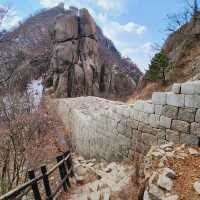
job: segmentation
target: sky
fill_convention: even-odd
[[[101,27],[105,35],[114,42],[116,47],[123,56],[131,58],[143,72],[148,69],[148,65],[155,51],[153,47],[156,44],[162,45],[168,34],[166,31],[167,24],[167,20],[166,18],[167,14],[179,13],[185,7],[184,0],[0,0],[0,6],[11,5],[12,9],[10,12],[10,16],[3,23],[3,28],[9,28],[15,26],[20,21],[35,13],[39,9],[52,7],[61,2],[65,2],[65,7],[74,6],[80,8],[84,7],[88,9],[98,25]]]

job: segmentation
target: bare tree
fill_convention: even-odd
[[[11,6],[9,5],[5,6],[0,6],[0,29],[1,27],[1,26],[4,20],[5,20],[9,13],[11,9]]]
[[[184,0],[185,6],[184,11],[180,13],[172,14],[167,15],[167,18],[169,22],[166,30],[169,32],[173,32],[175,31],[183,25],[189,22],[190,22],[191,18],[195,24],[199,19],[198,15],[199,9],[199,4],[198,0]]]
[[[42,158],[41,157],[41,151],[44,147],[45,142],[53,133],[59,125],[59,122],[53,117],[47,113],[43,107],[36,108],[33,101],[32,96],[30,93],[23,94],[25,95],[20,94],[13,96],[10,98],[2,98],[0,102],[0,194],[4,193],[10,190],[25,181],[26,181],[26,175],[28,169],[37,167]]]

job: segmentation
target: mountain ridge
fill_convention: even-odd
[[[56,16],[61,14],[70,15],[76,15],[79,9],[72,7],[69,9],[65,10],[62,4],[50,9],[44,9],[29,18],[23,22],[20,26],[16,28],[12,31],[5,34],[1,37],[0,44],[0,49],[4,49],[4,51],[0,51],[0,62],[7,57],[12,57],[17,53],[15,52],[19,50],[24,52],[29,61],[28,61],[30,65],[37,63],[37,67],[36,71],[39,71],[42,75],[48,71],[50,63],[49,62],[52,52],[53,48],[51,31],[54,27],[55,20]],[[142,73],[136,65],[128,59],[122,57],[114,45],[111,40],[104,36],[102,31],[100,27],[95,24],[96,28],[96,38],[98,46],[98,55],[108,61],[110,62],[106,65],[114,65],[117,72],[130,76],[131,80],[137,84]],[[124,93],[118,92],[120,94],[114,94],[114,96],[125,96],[130,95],[134,91],[129,91]],[[134,90],[135,86],[131,86],[131,90]],[[40,64],[36,61],[40,59]]]

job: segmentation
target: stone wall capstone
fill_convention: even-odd
[[[171,92],[155,92],[152,96],[152,100],[144,101],[139,100],[132,105],[115,101],[111,101],[95,97],[83,97],[63,99],[56,99],[52,100],[53,105],[56,105],[56,110],[66,127],[72,131],[72,143],[76,151],[89,158],[93,157],[100,158],[111,161],[116,160],[120,160],[132,157],[135,151],[144,154],[148,151],[151,145],[161,145],[169,142],[190,144],[198,146],[200,145],[200,91],[198,90],[200,87],[200,81],[194,81],[181,84],[174,84]]]

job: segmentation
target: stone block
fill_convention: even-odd
[[[172,92],[176,94],[180,94],[181,92],[181,84],[175,83],[177,84],[173,84],[172,88]]]
[[[163,105],[155,105],[155,114],[160,115],[161,115],[163,107]]]
[[[155,127],[153,128],[158,128],[160,123],[160,115],[152,114],[151,114],[149,118],[149,122],[150,126]]]
[[[166,128],[170,129],[171,127],[171,125],[172,119],[164,116],[161,116],[160,119],[160,126]]]
[[[168,129],[166,131],[166,139],[171,142],[173,142],[177,144],[180,143],[180,133],[177,131],[175,131]]]
[[[130,124],[133,129],[138,129],[139,121],[133,120],[131,120],[131,124]]]
[[[198,109],[196,113],[195,120],[196,122],[200,123],[200,109]]]
[[[165,129],[163,128],[153,128],[154,132],[153,130],[155,136],[156,134],[157,136],[162,133],[165,134]]]
[[[176,119],[178,118],[178,107],[169,105],[165,105],[162,110],[162,115],[163,115],[169,118]]]
[[[139,116],[138,121],[144,122],[144,123],[148,124],[149,122],[149,114],[143,112],[139,112]]]
[[[200,81],[190,81],[192,82],[187,82],[182,84],[181,89],[181,93],[184,94],[190,95],[195,94],[200,94]]]
[[[173,120],[172,123],[172,130],[178,131],[186,133],[189,133],[190,131],[190,124],[186,122],[178,120]]]
[[[162,139],[158,139],[158,142],[157,142],[159,146],[162,145],[169,143],[169,141]]]
[[[133,114],[132,115],[135,120],[139,120],[139,111],[138,111],[135,109],[132,110]]]
[[[199,137],[195,136],[196,135],[186,134],[181,134],[180,137],[180,143],[187,144],[195,145],[198,146],[199,142]]]
[[[157,129],[157,134],[156,135],[158,140],[166,140],[166,130],[161,129]]]
[[[190,131],[192,135],[195,135],[200,137],[200,123],[193,122],[195,123],[191,123],[191,126]]]
[[[157,143],[157,141],[156,136],[152,135],[148,133],[142,133],[142,140],[144,144],[151,145],[156,145]]]
[[[184,96],[183,94],[179,94],[167,93],[167,104],[170,105],[180,107],[184,107],[184,100],[185,102]]]
[[[179,108],[178,117],[179,120],[190,122],[194,122],[195,120],[196,109],[194,108]]]
[[[117,113],[123,117],[126,118],[130,118],[131,112],[130,113],[130,108],[120,106],[122,107],[118,108],[118,109]]]
[[[134,107],[135,109],[139,111],[143,111],[144,109],[144,101],[140,100],[139,100],[135,102]]]
[[[155,111],[155,105],[151,103],[148,102],[144,102],[144,112],[146,113],[153,114]]]
[[[137,147],[133,150],[136,151],[138,153],[145,155],[143,154],[145,154],[145,150],[147,145],[144,145],[144,143],[139,143],[135,146]]]
[[[154,92],[152,95],[152,101],[154,104],[165,105],[166,103],[166,93],[162,92]]]
[[[187,107],[200,108],[200,96],[198,95],[185,95],[185,107]]]
[[[138,121],[143,121],[144,116],[144,112],[140,111],[139,110],[138,117]]]
[[[156,134],[153,127],[151,127],[151,126],[146,124],[142,122],[140,122],[138,128],[139,131],[147,133],[154,135],[156,135]]]
[[[133,145],[135,143],[142,143],[142,132],[138,130],[133,129],[132,132],[132,141]]]

